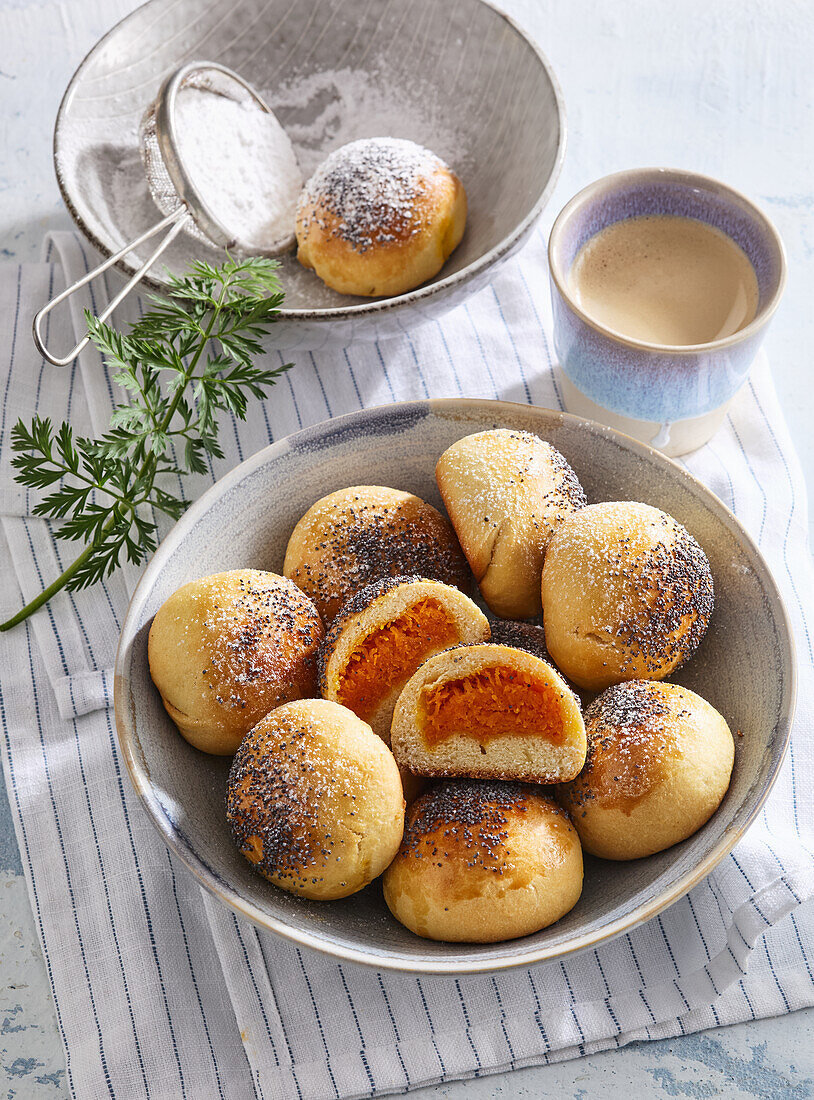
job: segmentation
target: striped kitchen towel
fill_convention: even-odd
[[[811,599],[814,581],[808,550],[805,487],[763,359],[713,442],[686,460],[687,467],[730,506],[757,540],[785,596],[797,640],[801,691],[790,754],[764,812],[728,858],[684,899],[636,931],[577,957],[501,974],[449,978],[380,973],[311,953],[259,931],[210,898],[167,852],[131,792],[119,755],[110,707],[116,638],[137,574],[128,568],[90,591],[59,596],[27,624],[0,638],[3,758],[17,834],[65,1047],[69,1083],[77,1097],[315,1098],[363,1096],[581,1055],[640,1039],[670,1036],[719,1024],[781,1013],[814,1003],[814,828],[812,824],[814,676]],[[521,254],[502,267],[492,285],[442,319],[385,342],[293,354],[295,365],[245,423],[224,425],[225,457],[188,488],[192,496],[241,459],[300,427],[365,406],[430,396],[488,396],[561,408],[552,363],[544,239],[539,230]],[[44,264],[1,268],[0,383],[3,389],[0,508],[4,614],[40,590],[76,550],[53,539],[48,524],[31,516],[32,497],[11,482],[7,431],[17,416],[70,417],[80,431],[100,431],[107,422],[115,389],[93,348],[65,371],[47,366],[36,356],[29,335],[29,320],[38,304],[95,260],[81,239],[67,233],[50,240]],[[51,344],[67,347],[81,326],[81,307],[98,307],[90,291],[63,314],[52,314]]]

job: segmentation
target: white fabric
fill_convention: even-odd
[[[4,766],[31,898],[55,997],[71,1087],[77,1097],[299,1097],[362,1096],[588,1053],[617,1045],[788,1011],[814,1003],[814,891],[812,804],[814,770],[811,594],[814,582],[807,546],[805,486],[777,403],[767,363],[761,359],[714,442],[687,460],[687,466],[734,510],[757,540],[784,593],[796,633],[801,690],[791,752],[765,810],[729,858],[688,896],[642,928],[574,959],[491,976],[436,978],[379,973],[298,949],[241,921],[206,894],[169,855],[137,803],[121,765],[112,722],[110,673],[119,627],[137,573],[129,568],[88,592],[61,595],[27,624],[0,638]],[[552,373],[544,240],[539,230],[520,256],[501,269],[491,286],[446,317],[381,344],[292,354],[295,365],[244,423],[223,425],[224,459],[185,489],[190,496],[256,449],[305,425],[370,404],[432,396],[481,395],[562,407]],[[61,371],[42,364],[31,344],[28,322],[37,305],[94,260],[83,243],[68,233],[55,238],[42,265],[0,267],[0,385],[4,394],[0,454],[3,576],[2,609],[6,615],[37,593],[77,551],[53,539],[47,523],[30,515],[34,498],[10,482],[8,432],[17,416],[70,417],[79,431],[102,431],[116,391],[98,355],[90,349],[75,366]],[[50,340],[67,347],[81,326],[81,306],[97,306],[90,293],[73,304],[73,323],[54,315]]]

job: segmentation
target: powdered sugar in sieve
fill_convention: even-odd
[[[40,353],[55,365],[68,365],[89,342],[86,335],[66,357],[57,357],[45,347],[41,324],[53,308],[121,258],[163,230],[168,230],[160,243],[98,318],[105,320],[182,230],[207,243],[246,254],[277,255],[293,247],[296,203],[303,181],[293,146],[268,105],[252,87],[230,69],[215,63],[191,62],[174,71],[163,83],[154,103],[146,111],[140,127],[141,154],[151,194],[164,218],[49,302],[34,318],[34,339]]]

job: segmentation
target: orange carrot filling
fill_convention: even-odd
[[[436,745],[455,734],[465,735],[484,743],[501,736],[537,736],[556,741],[562,739],[564,722],[560,692],[542,680],[532,679],[508,667],[495,666],[464,677],[429,686],[422,693],[423,714],[422,731],[425,742],[430,746]]]
[[[341,675],[337,693],[338,701],[366,720],[395,688],[403,686],[425,659],[434,653],[460,641],[454,620],[438,600],[427,596],[386,626],[371,632],[352,653]]]

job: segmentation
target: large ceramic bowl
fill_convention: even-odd
[[[115,702],[119,740],[134,786],[164,840],[213,894],[260,926],[304,945],[381,968],[452,973],[508,967],[561,956],[595,945],[648,919],[682,896],[726,855],[756,815],[774,780],[786,748],[795,694],[794,658],[790,629],[777,588],[757,549],[734,517],[707,489],[664,456],[607,428],[568,415],[511,403],[460,399],[390,405],[352,414],[302,431],[257,453],[216,484],[185,514],[159,548],[135,593],[123,629],[116,667]],[[389,916],[378,882],[345,901],[314,903],[281,892],[257,875],[233,846],[225,819],[224,797],[229,761],[196,751],[183,740],[167,716],[148,675],[147,638],[152,616],[179,585],[210,572],[249,566],[281,571],[288,536],[305,509],[326,493],[351,484],[380,483],[412,491],[441,506],[433,475],[436,459],[455,439],[496,425],[535,431],[563,452],[580,477],[590,500],[637,499],[665,509],[684,523],[707,551],[715,578],[716,604],[710,628],[698,652],[675,679],[706,697],[743,736],[737,738],[733,782],[719,810],[698,834],[663,853],[630,863],[612,863],[586,857],[584,893],[574,910],[552,927],[522,939],[491,945],[442,944],[417,938]]]
[[[79,228],[102,253],[109,255],[160,220],[147,188],[138,150],[137,129],[142,114],[170,70],[194,58],[229,65],[261,90],[292,138],[306,176],[333,149],[355,138],[388,135],[416,140],[434,150],[458,171],[468,192],[469,214],[465,238],[439,274],[427,284],[399,297],[374,300],[344,296],[328,289],[291,254],[282,258],[281,277],[287,294],[281,323],[275,325],[275,345],[317,347],[326,342],[385,335],[445,311],[485,284],[497,266],[524,242],[554,186],[564,150],[564,117],[558,85],[542,53],[509,18],[481,0],[250,0],[150,0],[111,30],[82,62],[65,93],[55,129],[55,166],[63,197]],[[183,234],[150,274],[158,283],[165,261],[172,270],[183,270],[193,258],[217,259],[220,254]],[[122,266],[132,272],[147,255],[136,251]]]

